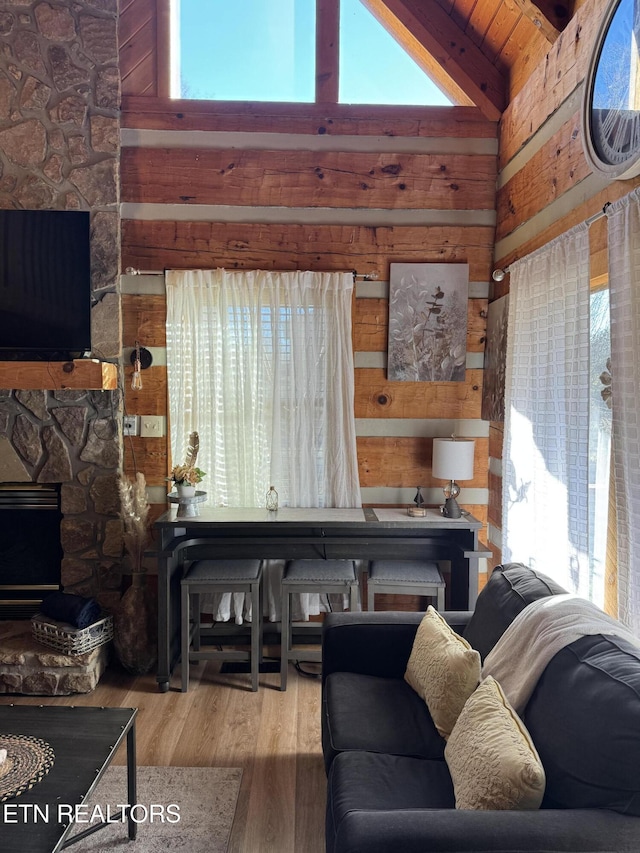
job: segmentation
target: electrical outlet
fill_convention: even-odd
[[[141,415],[141,426],[140,433],[141,437],[164,437],[164,420],[163,416],[149,416]]]
[[[123,421],[123,436],[138,436],[138,415],[125,415]]]

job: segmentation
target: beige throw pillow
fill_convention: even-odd
[[[439,613],[430,605],[418,628],[404,677],[407,682],[425,701],[437,730],[445,739],[449,736],[466,701],[478,685],[481,667],[480,656],[462,637],[455,633]]]
[[[498,682],[489,676],[478,687],[463,708],[445,748],[445,756],[453,782],[457,808],[478,810],[535,809],[540,808],[545,788],[545,774],[538,754],[526,728],[507,700]]]

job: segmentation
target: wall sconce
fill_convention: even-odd
[[[130,360],[134,368],[131,385],[132,390],[141,390],[142,386],[141,370],[146,369],[151,366],[153,360],[151,352],[140,345],[139,341],[135,341],[135,346],[131,354]]]
[[[460,488],[456,480],[468,480],[473,478],[474,456],[475,441],[467,439],[458,439],[454,438],[434,438],[433,443],[432,472],[435,478],[449,481],[443,488],[445,503],[441,510],[444,516],[450,518],[461,518],[462,512],[456,499],[460,493]]]

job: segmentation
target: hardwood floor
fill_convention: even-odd
[[[242,767],[243,777],[228,853],[321,853],[324,849],[325,778],[320,741],[320,679],[302,676],[291,665],[286,693],[279,690],[279,674],[261,674],[259,692],[249,692],[249,675],[219,675],[220,662],[209,662],[191,666],[190,692],[181,693],[177,666],[168,694],[159,693],[153,676],[135,677],[126,674],[116,665],[110,666],[93,693],[59,698],[0,695],[0,704],[47,704],[134,707],[139,709],[137,728],[137,757],[139,765]],[[123,748],[114,759],[114,763],[125,763]],[[318,671],[318,664],[305,664],[305,670]]]

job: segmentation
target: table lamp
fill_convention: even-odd
[[[460,488],[456,480],[467,480],[473,478],[475,441],[467,439],[453,438],[435,438],[433,442],[432,473],[435,478],[449,481],[443,488],[445,503],[441,510],[444,516],[450,518],[460,518],[462,513],[456,499],[460,493]]]

